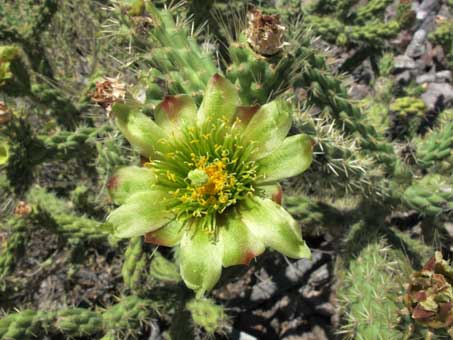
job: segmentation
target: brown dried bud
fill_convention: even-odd
[[[11,113],[6,105],[3,101],[0,101],[0,125],[3,124],[5,124],[9,122],[11,118]]]
[[[442,328],[447,329],[453,327],[453,269],[447,261],[443,260],[441,252],[436,252],[434,257],[429,260],[421,270],[412,274],[404,297],[403,298],[404,303],[410,312],[413,319],[418,323],[427,327],[438,329]]]
[[[283,41],[284,35],[285,27],[280,24],[280,19],[278,15],[263,15],[261,11],[255,9],[248,12],[248,27],[246,31],[247,40],[251,47],[259,54],[266,56],[270,56],[275,54],[282,50],[282,48],[288,44]]]
[[[14,212],[16,216],[23,217],[24,217],[28,215],[32,212],[32,208],[29,204],[24,201],[19,201],[15,208]]]
[[[114,103],[120,102],[124,102],[125,97],[126,93],[126,87],[124,83],[120,82],[118,78],[105,78],[105,81],[100,81],[96,83],[96,89],[94,93],[91,98],[95,102],[105,109],[110,117],[111,108]]]
[[[145,15],[141,16],[135,16],[131,18],[134,24],[135,31],[140,35],[144,35],[148,33],[150,29],[154,27],[154,23],[153,19],[149,16]]]

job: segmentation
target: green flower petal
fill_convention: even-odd
[[[149,191],[156,178],[152,170],[144,167],[131,166],[122,168],[116,171],[110,179],[107,186],[110,194],[113,200],[116,204],[123,204],[129,196],[137,192],[144,191]]]
[[[155,190],[150,191],[136,193],[126,200],[125,204],[115,210],[108,216],[107,221],[114,226],[114,236],[118,238],[126,238],[143,235],[148,232],[156,230],[169,222],[174,216],[168,210],[166,206],[165,201],[167,194],[165,191]]]
[[[283,191],[281,185],[278,183],[271,185],[258,186],[259,189],[263,190],[264,196],[265,197],[271,199],[271,200],[279,205],[282,205],[283,199]]]
[[[145,242],[148,243],[164,246],[171,247],[175,246],[180,243],[180,241],[183,235],[185,230],[182,224],[178,220],[173,220],[166,225],[159,229],[155,231],[151,232],[145,234]]]
[[[126,138],[133,146],[137,148],[140,153],[145,156],[150,157],[154,155],[156,150],[162,150],[166,148],[162,142],[166,137],[166,136],[163,130],[151,119],[145,115],[136,108],[133,108],[126,104],[117,103],[112,106],[112,112],[115,118],[115,122],[117,126]]]
[[[291,258],[298,258],[311,257],[311,253],[309,249],[302,238],[301,231],[297,223],[287,211],[280,206],[269,199],[262,199],[256,196],[252,198],[248,198],[245,202],[245,206],[241,211],[241,216],[242,220],[257,239],[261,240],[265,245],[270,247]]]
[[[184,233],[180,245],[181,252],[180,255],[180,267],[181,275],[186,285],[190,288],[196,291],[197,297],[201,297],[205,292],[211,290],[215,285],[221,276],[223,248],[220,242],[214,243],[208,233],[197,227],[198,230],[193,234],[189,232]]]
[[[193,122],[196,118],[197,112],[197,108],[193,100],[190,96],[186,95],[179,95],[175,96],[168,96],[156,107],[155,114],[155,120],[157,124],[161,127],[168,133],[175,131],[175,129],[179,127],[180,124],[189,123]]]
[[[258,171],[257,173],[259,180],[256,182],[260,184],[273,182],[300,174],[310,166],[312,161],[312,140],[306,135],[299,134],[285,139],[280,147],[268,156],[258,161]]]
[[[240,100],[237,89],[235,87],[230,81],[216,74],[209,81],[202,103],[198,112],[198,122],[201,123],[205,122],[208,118],[213,119],[225,119],[229,121],[232,119],[236,111],[237,106],[240,104]]]
[[[291,106],[282,100],[276,100],[261,107],[258,112],[255,113],[244,131],[245,142],[255,142],[257,149],[253,156],[256,159],[263,158],[279,147],[287,135],[291,126]]]
[[[248,265],[252,259],[261,254],[265,251],[265,244],[255,237],[241,220],[239,214],[233,213],[226,217],[225,220],[220,223],[219,228],[219,239],[223,246],[223,265],[226,267],[234,265],[243,264]]]
[[[240,106],[236,108],[236,112],[233,121],[238,123],[241,127],[245,128],[256,113],[259,111],[260,107],[259,105],[255,105],[251,106]]]

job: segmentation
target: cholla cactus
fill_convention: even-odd
[[[133,105],[116,103],[112,108],[116,124],[132,145],[136,146],[143,155],[151,159],[144,167],[129,167],[121,169],[111,179],[109,187],[113,201],[122,205],[108,216],[116,237],[127,238],[146,234],[146,241],[165,246],[181,246],[180,272],[184,282],[200,296],[214,287],[220,276],[222,267],[248,263],[268,246],[290,257],[296,258],[309,257],[310,251],[303,240],[298,224],[277,202],[281,202],[281,190],[277,182],[282,179],[300,174],[309,167],[312,160],[312,142],[306,135],[297,135],[285,138],[291,126],[291,108],[283,101],[273,101],[261,107],[241,107],[237,90],[230,82],[219,75],[214,75],[209,82],[203,101],[198,111],[190,96],[182,95],[167,97],[156,109],[154,122]]]
[[[453,269],[447,261],[443,260],[441,252],[436,252],[434,257],[431,258],[421,270],[412,274],[409,284],[407,285],[406,294],[404,297],[404,303],[409,310],[413,319],[420,324],[427,327],[435,329],[449,329],[453,333]]]

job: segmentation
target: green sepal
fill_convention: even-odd
[[[107,218],[107,222],[113,225],[114,232],[114,236],[118,238],[125,238],[143,235],[148,232],[151,232],[160,228],[169,222],[173,217],[172,213],[166,208],[167,192],[158,190],[151,190],[153,191],[137,192],[124,202],[125,204],[113,211]]]
[[[254,196],[245,200],[244,206],[240,212],[242,220],[255,237],[266,245],[291,258],[310,258],[311,254],[310,250],[302,238],[300,227],[288,212],[270,199],[264,199]]]
[[[257,174],[259,178],[257,182],[260,184],[273,182],[297,175],[305,171],[312,164],[312,140],[307,135],[299,134],[285,139],[280,147],[272,152],[271,154],[257,162],[258,166]]]
[[[201,228],[197,228],[193,234],[188,232],[184,234],[180,244],[181,253],[180,254],[180,273],[186,285],[196,292],[196,297],[201,297],[206,292],[212,289],[220,278],[222,267],[222,260],[223,248],[221,242],[214,242],[211,235]]]
[[[240,104],[240,99],[236,87],[228,80],[217,74],[215,74],[209,81],[200,107],[198,111],[198,120],[199,124],[202,124],[208,120],[224,119],[227,121],[231,121],[234,116],[236,109]]]
[[[255,160],[260,159],[268,155],[282,144],[290,129],[291,125],[291,106],[283,100],[275,100],[261,107],[252,117],[244,132],[245,143],[250,142],[254,142],[256,145],[256,151],[252,154]]]
[[[137,148],[140,153],[145,156],[151,158],[155,155],[156,151],[165,151],[165,146],[164,141],[166,137],[164,132],[153,120],[142,113],[139,109],[128,104],[116,103],[112,106],[112,112],[115,118],[115,122],[117,126],[126,138],[133,146]]]
[[[116,171],[109,180],[107,186],[113,201],[117,204],[122,204],[133,194],[137,192],[151,190],[152,186],[155,182],[156,176],[151,169],[143,167],[133,166],[120,168]]]

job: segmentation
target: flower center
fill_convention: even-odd
[[[217,216],[221,214],[229,207],[244,199],[249,193],[254,191],[254,185],[256,177],[256,164],[251,158],[254,146],[250,143],[242,143],[242,137],[239,131],[233,126],[229,126],[222,121],[218,121],[199,127],[182,128],[182,136],[168,144],[169,152],[161,154],[159,158],[151,161],[150,165],[156,172],[158,179],[158,185],[167,189],[172,201],[171,207],[177,218],[183,221],[198,219],[197,225],[201,225],[209,231],[214,232]]]

